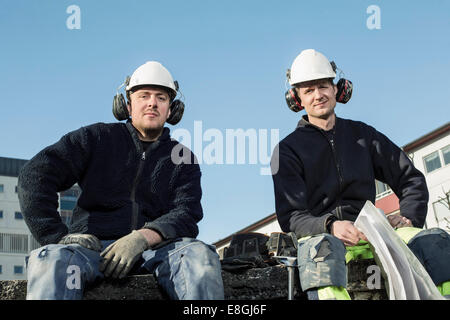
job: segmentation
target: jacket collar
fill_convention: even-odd
[[[141,144],[137,130],[132,124],[131,119],[127,119],[126,126],[128,130],[131,135],[137,150],[142,151],[142,144]],[[156,148],[158,146],[162,143],[166,142],[170,140],[170,129],[164,126],[162,134],[158,137],[158,138],[152,145],[152,149]]]
[[[309,122],[308,115],[303,115],[299,122],[298,123],[296,129],[303,128],[313,128],[324,131],[324,130],[314,125]],[[334,128],[336,128],[341,120],[336,115],[336,120]]]
[[[297,129],[301,127],[305,127],[311,125],[308,120],[308,116],[307,115],[303,115],[299,122],[298,123],[296,129]]]

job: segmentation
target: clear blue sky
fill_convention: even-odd
[[[0,14],[0,95],[1,99],[0,156],[29,159],[43,148],[57,141],[63,134],[92,123],[116,121],[111,112],[112,98],[121,82],[140,65],[149,60],[161,61],[179,82],[185,98],[186,108],[184,119],[172,129],[183,128],[194,134],[194,121],[202,121],[203,130],[216,129],[225,134],[226,129],[279,129],[280,140],[291,132],[302,114],[295,114],[288,109],[284,100],[286,70],[302,49],[315,48],[336,62],[355,86],[352,100],[345,105],[338,104],[336,111],[340,117],[364,121],[387,135],[398,145],[403,146],[449,121],[450,25],[450,1],[366,1],[362,0],[324,1],[132,1],[52,0],[29,1],[15,0],[2,3]],[[214,242],[274,212],[272,177],[259,175],[260,165],[211,165],[201,164],[202,177],[204,218],[199,224],[201,241]],[[65,21],[72,15],[65,12],[70,5],[78,5],[81,11],[81,30],[69,30]],[[381,11],[381,29],[368,30],[366,22],[370,15],[365,10],[371,5],[378,5]]]

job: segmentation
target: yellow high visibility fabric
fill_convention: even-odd
[[[450,295],[450,281],[446,281],[437,286],[437,287],[439,291],[443,296],[447,296]]]
[[[299,242],[305,240],[306,240],[312,237],[313,236],[307,236],[303,237],[297,240]]]
[[[345,257],[347,265],[351,260],[368,259],[372,259],[374,258],[370,244],[366,241],[360,240],[356,246],[346,246],[346,253]],[[351,300],[351,299],[347,291],[344,287],[329,286],[318,289],[319,300]],[[403,241],[407,243],[418,233],[423,230],[419,228],[409,227],[397,228],[396,232]],[[438,288],[442,295],[450,295],[450,281],[447,281],[438,286]],[[311,235],[300,239],[298,241],[310,239]]]
[[[318,294],[319,300],[351,300],[351,299],[347,291],[344,287],[330,286],[326,286],[328,287],[322,287],[318,289]]]
[[[415,235],[421,231],[422,231],[422,229],[413,227],[405,227],[401,228],[395,229],[396,232],[402,240],[406,243],[408,243]]]
[[[366,259],[371,259],[373,258],[373,254],[369,244],[367,241],[360,240],[356,246],[346,246],[346,256],[345,254],[346,263],[348,263],[353,260]]]
[[[364,259],[370,259],[374,258],[372,251],[368,242],[360,240],[356,246],[346,247],[347,252],[346,255],[346,263],[347,263],[353,260]],[[419,228],[409,227],[404,227],[402,228],[395,229],[397,234],[406,244],[418,233],[423,230]]]

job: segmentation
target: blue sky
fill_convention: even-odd
[[[170,130],[185,129],[194,134],[194,121],[202,121],[203,130],[216,129],[224,134],[227,129],[279,129],[280,140],[293,130],[302,113],[296,114],[288,109],[284,100],[286,70],[301,50],[311,48],[317,49],[333,60],[355,85],[352,100],[345,105],[338,104],[336,112],[339,117],[364,121],[384,133],[400,147],[448,122],[450,117],[448,100],[450,63],[450,2],[445,0],[423,1],[366,1],[360,0],[328,1],[126,1],[59,0],[23,1],[5,1],[0,12],[0,90],[1,99],[0,156],[29,159],[43,148],[57,141],[63,134],[94,122],[115,122],[111,109],[112,98],[124,78],[149,59],[162,62],[179,82],[186,106],[184,119]],[[202,177],[204,218],[199,224],[201,241],[214,242],[274,212],[272,177],[259,175],[261,165],[201,164]],[[81,29],[69,30],[65,24],[70,15],[65,10],[71,5],[78,5],[81,13]],[[371,4],[380,7],[381,29],[368,30],[366,22],[371,15],[365,11]]]

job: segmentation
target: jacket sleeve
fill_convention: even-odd
[[[426,219],[429,195],[424,175],[415,167],[407,155],[386,136],[372,128],[373,129],[372,146],[372,156],[375,174],[376,179],[388,184],[392,189],[399,199],[401,215],[406,217],[411,220],[414,227],[422,228]]]
[[[18,196],[21,210],[25,221],[33,236],[41,245],[45,245],[58,242],[64,235],[68,233],[68,228],[62,221],[58,212],[58,192],[63,191],[67,189],[80,180],[89,157],[86,129],[82,128],[65,135],[56,143],[42,150],[26,163],[19,174],[18,181]]]
[[[289,148],[281,142],[274,150],[271,161],[273,184],[274,182],[275,201],[276,213],[281,229],[285,232],[294,232],[298,238],[327,232],[326,227],[326,221],[333,214],[329,213],[321,216],[313,216],[308,208],[307,201],[307,191],[303,175],[303,167],[301,162]]]
[[[174,183],[173,191],[170,197],[169,212],[150,222],[144,223],[144,228],[153,229],[160,233],[165,240],[181,237],[185,237],[196,238],[199,232],[197,224],[203,217],[203,212],[201,204],[202,191],[200,182],[201,176],[201,172],[196,160],[190,164],[182,164],[177,167],[178,173]]]

